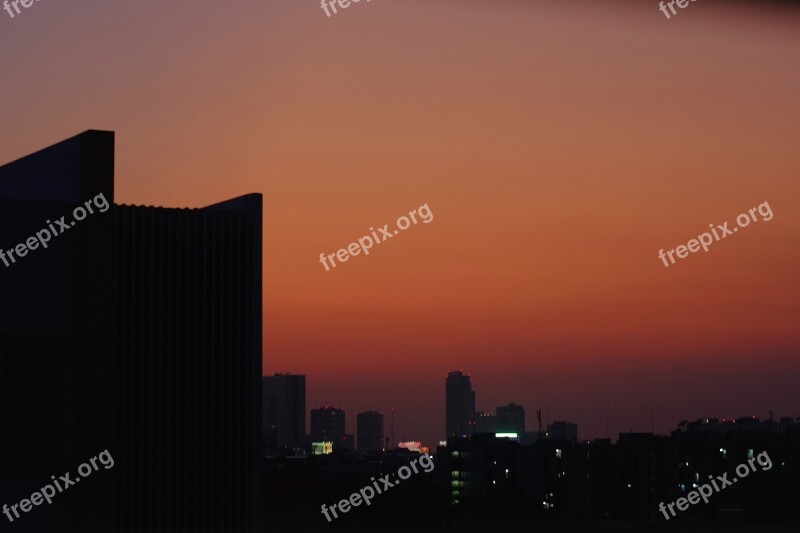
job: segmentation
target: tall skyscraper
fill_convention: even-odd
[[[475,394],[472,389],[469,375],[465,375],[460,371],[450,371],[446,379],[446,437],[470,437],[475,430]]]
[[[378,451],[383,449],[384,427],[384,414],[376,411],[368,411],[357,414],[357,449],[363,451]]]
[[[0,249],[17,251],[14,263],[0,266],[0,423],[0,456],[10,459],[0,470],[0,492],[11,501],[32,493],[54,474],[75,471],[82,464],[107,449],[116,464],[109,470],[100,469],[67,496],[71,501],[41,506],[21,518],[20,531],[46,531],[54,533],[128,533],[144,531],[260,531],[261,479],[261,264],[262,198],[257,193],[198,209],[114,205],[114,133],[89,131],[0,167]]]
[[[263,422],[262,428],[269,446],[276,448],[290,448],[301,447],[305,440],[305,414],[306,410],[305,393],[305,375],[276,374],[272,376],[263,377],[263,404],[262,408]]]
[[[335,450],[337,443],[343,442],[345,437],[345,413],[344,409],[326,406],[311,410],[311,438],[313,442],[329,441],[333,442]]]
[[[523,406],[516,404],[512,402],[506,406],[501,406],[496,408],[496,432],[507,433],[516,433],[521,437],[525,432],[525,412]]]

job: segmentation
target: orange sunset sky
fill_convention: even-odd
[[[196,208],[252,191],[264,194],[264,371],[307,374],[307,408],[334,404],[348,410],[348,431],[355,432],[355,412],[396,408],[396,439],[438,440],[444,437],[444,378],[451,368],[471,373],[479,411],[514,401],[526,407],[528,428],[535,429],[537,408],[578,423],[581,438],[612,436],[621,431],[669,431],[681,418],[800,415],[800,252],[800,10],[788,4],[699,0],[667,21],[655,1],[365,0],[327,19],[317,0],[124,2],[42,0],[13,19],[0,10],[0,164],[91,128],[116,131],[116,202]],[[775,218],[757,223],[666,269],[657,255],[767,200]],[[317,260],[427,202],[435,216],[328,273]]]

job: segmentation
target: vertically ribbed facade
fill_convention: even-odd
[[[257,451],[260,438],[260,318],[261,198],[256,195],[199,210],[114,206],[117,272],[116,337],[118,356],[115,398],[115,438],[122,475],[117,478],[114,506],[121,532],[209,533],[251,531],[260,478],[252,476],[259,468]]]
[[[256,193],[200,209],[177,209],[112,205],[106,212],[94,214],[2,274],[0,288],[7,302],[0,310],[0,453],[7,459],[0,464],[0,496],[13,503],[50,481],[50,475],[75,471],[81,463],[107,449],[116,464],[63,493],[52,505],[39,506],[10,527],[26,532],[69,533],[254,533],[261,531],[261,265],[262,198]],[[7,248],[101,192],[113,203],[114,133],[89,131],[0,168],[0,240]],[[18,410],[25,418],[8,416]]]

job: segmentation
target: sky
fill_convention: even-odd
[[[670,431],[682,418],[799,415],[800,324],[800,151],[800,10],[790,4],[698,0],[667,20],[654,1],[513,0],[483,1],[374,0],[355,4],[330,17],[312,0],[125,2],[42,0],[13,18],[0,12],[0,164],[91,128],[116,131],[116,203],[195,208],[254,191],[264,194],[264,371],[306,374],[308,408],[333,404],[347,409],[350,433],[360,410],[395,410],[395,439],[435,442],[444,437],[444,383],[449,369],[470,373],[481,411],[514,401],[526,407],[528,429],[535,430],[537,408],[550,420],[576,421],[581,438],[614,437],[621,431]],[[318,260],[426,203],[434,218],[327,272]],[[672,249],[766,201],[774,214],[666,268],[657,252]]]

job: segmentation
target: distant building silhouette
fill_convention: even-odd
[[[687,433],[724,434],[735,432],[766,432],[771,433],[793,429],[800,429],[800,416],[796,419],[789,417],[782,417],[778,420],[762,420],[756,416],[731,419],[707,418],[690,421],[681,421],[678,425],[678,429]]]
[[[522,406],[512,402],[506,406],[501,406],[496,408],[496,432],[511,433],[516,433],[521,437],[525,432],[525,412]]]
[[[354,440],[353,435],[345,435],[345,410],[339,408],[326,406],[311,410],[311,438],[312,442],[316,442],[329,441],[334,443],[333,446],[334,451],[338,451],[342,449],[354,449]]]
[[[357,414],[357,446],[359,451],[379,451],[383,449],[384,427],[384,417],[383,413],[375,411],[367,411]]]
[[[352,434],[345,434],[338,445],[334,444],[338,450],[355,450],[355,436]]]
[[[496,433],[496,418],[494,414],[482,412],[476,412],[476,426],[475,433]]]
[[[305,392],[305,375],[276,374],[263,378],[263,404],[262,408],[263,422],[262,427],[269,448],[298,448],[305,444],[306,411]]]
[[[0,168],[0,247],[7,250],[64,216],[68,228],[9,267],[0,266],[0,406],[0,498],[12,504],[50,482],[50,475],[76,471],[79,465],[107,449],[115,461],[114,469],[97,471],[77,489],[27,513],[11,526],[20,531],[58,533],[129,533],[147,531],[260,531],[261,315],[261,195],[252,194],[197,210],[115,205],[71,225],[74,210],[101,195],[114,204],[114,133],[89,131]]]
[[[578,429],[576,424],[564,421],[554,421],[553,423],[548,425],[548,438],[555,441],[561,441],[578,442]]]
[[[469,375],[465,375],[460,371],[450,371],[446,379],[446,434],[448,438],[452,437],[471,436],[475,429],[476,420],[475,411],[475,394],[472,388]]]

